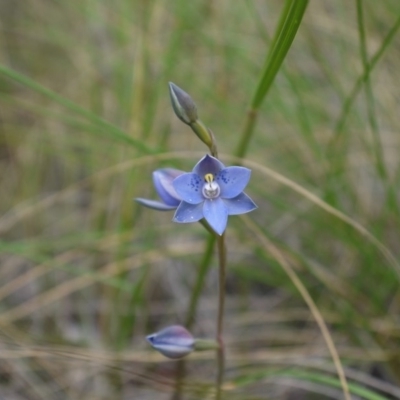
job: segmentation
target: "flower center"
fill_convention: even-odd
[[[213,174],[208,174],[204,175],[205,183],[202,189],[202,192],[205,197],[211,199],[218,197],[220,193],[220,189],[219,184],[215,182]]]

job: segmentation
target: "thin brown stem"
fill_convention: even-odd
[[[224,315],[225,293],[226,267],[226,257],[225,234],[222,234],[218,239],[218,248],[219,270],[218,310],[217,321],[217,329],[216,340],[219,345],[216,356],[217,358],[217,368],[216,391],[216,400],[220,400],[222,395],[222,387],[224,374],[225,360],[223,334],[223,319]]]
[[[216,240],[216,236],[214,234],[209,237],[202,260],[199,266],[195,283],[191,293],[190,299],[184,322],[184,326],[190,331],[195,320],[196,312],[200,297],[201,292],[204,286],[206,276],[211,264],[211,262]],[[170,400],[182,400],[182,390],[183,384],[186,374],[186,359],[182,359],[177,362],[175,376],[175,389]],[[203,225],[208,229],[205,223]]]

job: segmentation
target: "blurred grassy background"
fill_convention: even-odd
[[[174,366],[146,346],[144,336],[169,324],[182,323],[207,237],[200,226],[171,224],[172,215],[140,208],[131,200],[135,197],[154,197],[150,171],[168,164],[188,171],[206,150],[191,131],[176,118],[169,103],[167,82],[172,81],[192,95],[198,106],[201,119],[215,132],[224,163],[237,148],[251,99],[255,91],[282,8],[282,1],[133,0],[25,1],[3,0],[0,4],[0,285],[0,399],[169,399],[174,383]],[[308,399],[343,398],[327,347],[309,309],[280,265],[251,229],[253,222],[291,265],[311,295],[327,323],[356,398],[369,399],[400,398],[399,251],[399,160],[400,2],[364,0],[361,20],[356,1],[311,0],[294,43],[262,106],[246,158],[256,165],[247,191],[260,207],[250,215],[250,225],[238,217],[231,217],[227,234],[229,267],[226,336],[228,348],[226,392],[230,399]],[[185,399],[210,399],[215,371],[214,352],[191,355],[188,361],[189,375],[184,387]],[[213,337],[215,329],[217,274],[215,267],[209,272],[192,331],[198,337]],[[266,174],[265,166],[296,182],[305,191],[301,193]],[[347,216],[347,220],[315,204],[306,194],[311,192]],[[370,233],[357,231],[357,222]]]

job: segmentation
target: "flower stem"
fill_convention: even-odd
[[[197,279],[191,295],[190,301],[185,320],[185,326],[190,330],[193,324],[196,312],[196,310],[201,291],[204,285],[205,279],[210,266],[215,242],[214,236],[211,236],[208,240],[203,258],[198,270]]]
[[[201,292],[204,286],[206,276],[210,268],[214,248],[216,240],[216,236],[214,234],[209,237],[201,263],[199,264],[197,276],[191,295],[184,322],[184,326],[189,330],[190,330],[195,319],[198,304]],[[182,359],[177,362],[176,373],[175,390],[170,400],[182,400],[182,387],[186,372],[186,361]]]
[[[249,143],[251,138],[252,137],[257,118],[257,109],[248,109],[244,129],[239,143],[235,153],[239,158],[243,158],[248,148]]]
[[[216,400],[220,400],[222,393],[222,386],[224,374],[225,356],[223,337],[223,319],[224,315],[225,293],[226,267],[226,256],[225,233],[218,237],[218,248],[219,270],[218,312],[217,317],[217,329],[216,340],[219,345],[216,352],[217,362],[216,396]]]

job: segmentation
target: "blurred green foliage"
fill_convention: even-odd
[[[248,217],[289,262],[312,297],[327,324],[354,394],[365,399],[400,398],[399,309],[399,189],[400,185],[399,52],[400,2],[310,0],[293,43],[277,36],[286,2],[277,1],[143,0],[7,1],[0,2],[0,348],[0,396],[9,399],[95,399],[167,399],[174,386],[174,364],[165,363],[145,345],[144,335],[166,325],[190,320],[196,336],[213,337],[215,326],[217,272],[213,267],[205,278],[196,315],[188,319],[187,312],[194,283],[201,266],[209,264],[212,248],[202,227],[173,225],[170,214],[141,209],[131,201],[136,196],[153,197],[151,171],[167,165],[190,170],[206,149],[175,116],[169,103],[168,80],[178,84],[194,98],[204,123],[214,131],[221,158],[228,165],[229,154],[245,155],[245,159],[278,172],[346,216],[345,220],[257,168],[247,189],[260,208]],[[343,398],[339,383],[322,335],[303,299],[278,262],[256,238],[249,226],[238,217],[231,218],[227,234],[229,271],[226,327],[228,348],[226,394],[233,399],[306,399]],[[185,399],[209,398],[213,389],[214,354],[203,353],[187,359],[188,376],[184,386]],[[286,52],[272,51],[280,40],[291,48]],[[353,227],[361,223],[370,237]]]

